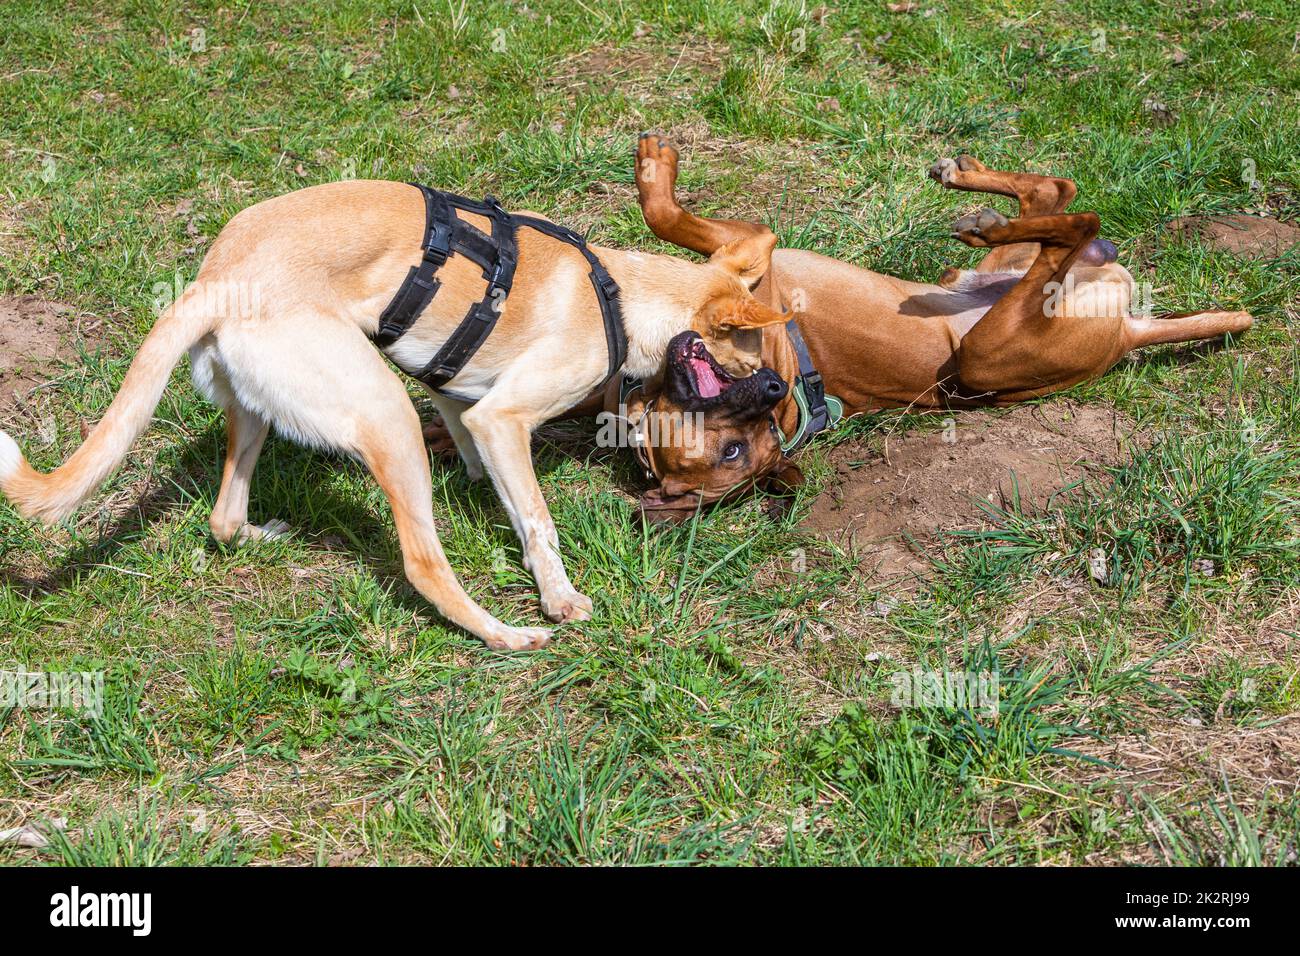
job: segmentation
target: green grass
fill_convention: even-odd
[[[209,241],[234,212],[267,196],[348,175],[414,179],[548,213],[606,243],[660,249],[634,210],[630,154],[638,130],[663,129],[686,145],[682,185],[698,209],[769,221],[783,241],[909,278],[927,279],[975,255],[945,237],[953,217],[990,200],[941,191],[922,174],[936,157],[970,151],[991,165],[1068,174],[1161,312],[1218,304],[1251,309],[1258,326],[1224,350],[1172,346],[1144,352],[1068,397],[1116,406],[1141,434],[1113,473],[1060,494],[1048,514],[990,504],[987,529],[948,536],[926,584],[888,593],[841,552],[797,527],[835,441],[936,426],[918,415],[867,415],[803,454],[814,485],[791,516],[772,520],[757,500],[726,507],[679,529],[643,529],[622,492],[638,487],[634,463],[596,448],[582,425],[548,428],[536,446],[538,470],[575,584],[596,599],[596,616],[536,655],[497,655],[443,623],[406,583],[383,495],[360,468],[271,439],[253,481],[253,520],[286,519],[298,532],[288,540],[239,550],[210,543],[206,521],[218,485],[223,423],[178,370],[149,431],[120,473],[64,528],[41,531],[0,504],[0,667],[106,671],[103,714],[0,710],[0,826],[67,816],[68,830],[40,852],[0,846],[3,863],[1083,863],[1294,863],[1297,845],[1296,738],[1300,588],[1300,367],[1295,349],[1298,256],[1247,259],[1167,237],[1170,218],[1229,209],[1300,214],[1294,19],[1282,0],[1214,4],[933,2],[933,16],[888,14],[882,4],[842,4],[820,23],[796,0],[677,0],[473,5],[347,0],[312,4],[135,0],[66,6],[8,0],[0,35],[0,293],[57,299],[104,323],[95,343],[31,400],[57,427],[44,445],[27,415],[5,417],[40,468],[62,461],[109,403],[151,318],[156,285],[193,277]],[[537,600],[508,521],[490,489],[436,465],[433,492],[445,549],[470,592],[504,620],[537,623]],[[997,672],[1001,694],[997,716],[967,708],[890,706],[891,677],[914,667]],[[1155,126],[1143,102],[1154,96],[1175,113],[1172,125]]]

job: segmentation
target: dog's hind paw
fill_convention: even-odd
[[[946,187],[950,186],[958,170],[958,166],[956,160],[949,158],[941,158],[934,163],[928,171],[928,176]]]
[[[938,182],[946,188],[964,188],[963,173],[988,172],[987,167],[972,156],[966,154],[962,154],[955,158],[940,158],[929,168],[928,176]]]
[[[278,519],[274,519],[259,526],[258,526],[264,540],[274,540],[289,536],[292,532],[291,526],[287,522]]]
[[[240,544],[256,541],[266,541],[275,540],[287,537],[291,534],[291,528],[285,521],[274,519],[261,525],[245,524],[240,531],[236,541]]]
[[[500,633],[484,639],[486,645],[493,650],[511,651],[537,650],[547,645],[551,639],[550,630],[542,628],[514,627],[505,629]]]
[[[980,247],[993,245],[1001,241],[1005,236],[1009,221],[1004,215],[990,208],[986,208],[979,211],[960,218],[954,223],[952,235],[968,245]]]
[[[555,595],[542,597],[543,612],[548,619],[556,623],[567,623],[588,620],[592,617],[593,603],[590,598],[574,590],[568,590]]]

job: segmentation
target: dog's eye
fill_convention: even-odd
[[[721,460],[725,462],[735,461],[741,454],[744,448],[744,442],[731,442],[724,449]]]

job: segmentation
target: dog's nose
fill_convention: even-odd
[[[787,385],[776,372],[769,368],[763,368],[758,374],[764,379],[760,384],[761,391],[765,398],[774,402],[784,397],[787,391]]]
[[[758,399],[760,407],[766,409],[771,408],[787,394],[788,388],[783,379],[773,370],[766,367],[755,373]]]

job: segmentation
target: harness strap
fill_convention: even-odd
[[[786,453],[792,452],[813,436],[839,421],[843,416],[843,406],[839,399],[826,395],[823,379],[813,363],[805,341],[793,316],[786,324],[787,335],[797,355],[800,374],[792,389],[799,412],[799,425],[795,434],[787,438],[782,434],[782,451]]]
[[[455,246],[456,253],[464,255],[474,261],[485,273],[484,278],[489,278],[498,255],[499,245],[492,237],[482,232],[471,223],[457,219],[454,226]]]
[[[437,391],[459,373],[492,332],[512,286],[518,258],[516,230],[521,224],[576,247],[587,260],[602,315],[609,354],[609,370],[605,382],[620,370],[626,359],[627,347],[617,284],[580,235],[568,229],[534,217],[509,215],[490,195],[482,202],[414,184],[425,198],[426,224],[421,264],[412,268],[381,317],[373,340],[382,348],[390,347],[411,328],[441,286],[434,275],[452,253],[464,255],[480,267],[487,284],[483,298],[473,306],[430,361],[418,371],[408,374]],[[491,221],[491,237],[455,215],[454,209],[482,216]]]
[[[791,318],[786,325],[786,332],[798,358],[800,377],[807,400],[809,416],[806,432],[813,434],[824,429],[829,421],[824,385],[821,374],[815,369],[805,341],[795,319]]]
[[[598,258],[588,247],[585,238],[569,229],[547,221],[524,215],[515,215],[510,218],[515,222],[574,246],[586,259],[590,267],[589,278],[594,288],[602,315],[609,356],[608,373],[602,385],[608,382],[622,367],[626,360],[627,342],[617,284]]]
[[[488,196],[488,214],[492,224],[491,240],[470,224],[456,219],[454,251],[465,255],[479,265],[487,282],[483,298],[469,308],[464,318],[425,367],[412,376],[436,390],[456,376],[488,337],[495,325],[511,288],[517,261],[517,250],[514,225],[510,216]]]
[[[373,338],[380,348],[388,348],[410,328],[432,299],[441,285],[433,275],[446,261],[452,249],[453,217],[442,195],[433,190],[417,184],[424,197],[426,210],[425,234],[421,244],[423,252],[422,261],[416,266],[411,268],[394,298],[380,316],[378,329]]]

